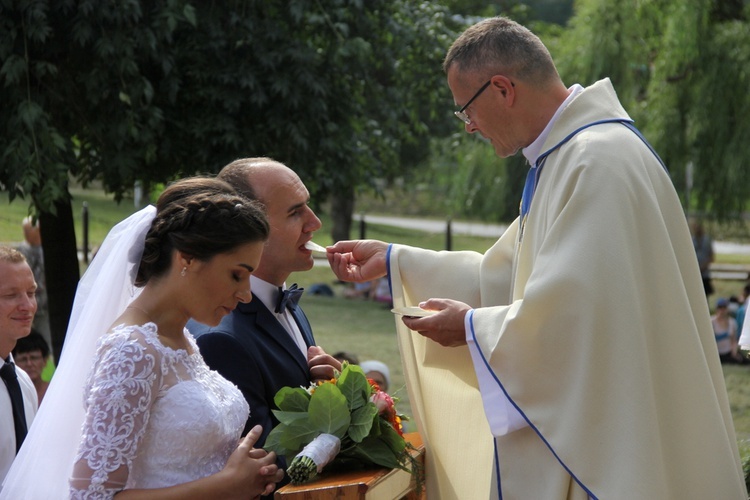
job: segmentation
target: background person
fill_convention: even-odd
[[[363,283],[357,283],[349,284],[344,288],[343,295],[345,298],[356,299],[364,299],[366,300],[370,298],[375,282],[365,282]]]
[[[30,334],[23,338],[19,339],[13,351],[13,355],[17,366],[21,367],[28,375],[32,382],[35,388],[39,405],[44,396],[49,385],[49,381],[42,379],[42,373],[48,361],[50,354],[50,347],[42,336],[33,327]]]
[[[709,234],[706,233],[703,224],[699,221],[694,221],[692,238],[693,246],[697,257],[705,294],[708,297],[714,293],[714,288],[711,279],[710,266],[714,259],[713,241]]]
[[[391,379],[390,376],[390,371],[387,365],[381,361],[373,360],[366,360],[361,363],[360,366],[365,373],[366,377],[375,381],[379,386],[382,391],[387,392],[390,386]]]
[[[738,331],[742,331],[743,326],[747,310],[747,308],[750,296],[750,284],[746,284],[743,288],[742,292],[740,296],[740,305],[737,311],[735,319],[736,319],[738,327]]]
[[[18,341],[30,333],[36,308],[36,285],[32,271],[25,259],[24,255],[15,249],[5,246],[0,246],[0,377],[2,381],[0,385],[0,484],[11,466],[33,420],[38,408],[37,398],[33,383],[23,369],[15,365],[12,351]]]
[[[388,307],[392,307],[393,303],[390,289],[390,285],[387,278],[383,277],[376,281],[372,295],[374,301],[386,304]]]
[[[711,318],[712,325],[715,338],[720,359],[722,363],[742,363],[743,359],[740,354],[738,340],[739,334],[737,322],[729,313],[729,301],[725,298],[719,298],[716,303],[715,313]]]
[[[37,311],[35,315],[33,327],[37,331],[43,336],[48,345],[51,345],[51,333],[49,324],[48,303],[43,251],[40,227],[38,221],[34,221],[30,216],[23,219],[22,224],[24,240],[17,249],[26,257],[27,262],[32,270],[37,286],[36,299],[37,297]]]
[[[438,252],[369,240],[337,243],[328,249],[329,262],[340,280],[367,281],[389,274],[395,307],[418,306],[439,312],[425,317],[401,317],[398,336],[412,407],[427,450],[427,496],[438,498],[608,499],[703,498],[745,499],[747,495],[729,406],[699,272],[680,200],[662,163],[633,126],[608,79],[587,87],[563,85],[547,49],[532,32],[505,17],[485,19],[465,31],[453,44],[443,65],[466,132],[482,134],[502,158],[521,150],[531,166],[522,198],[520,216],[487,252]],[[484,406],[485,422],[474,419]]]
[[[347,351],[339,351],[331,355],[342,364],[345,361],[351,364],[355,364],[355,365],[359,364],[358,356],[355,353]]]
[[[71,498],[246,498],[270,491],[283,474],[274,463],[275,454],[252,448],[261,431],[257,427],[240,440],[249,409],[238,389],[206,366],[184,324],[193,316],[206,323],[215,324],[239,303],[251,300],[249,276],[257,266],[269,227],[261,209],[237,194],[227,184],[214,179],[191,178],[169,185],[154,206],[141,210],[112,229],[78,287],[66,343],[42,409],[0,493],[0,499],[59,498],[69,485]],[[83,407],[74,403],[83,399]]]

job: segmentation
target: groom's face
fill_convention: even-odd
[[[319,219],[309,206],[310,196],[308,190],[294,171],[280,164],[272,164],[262,167],[253,174],[252,183],[257,198],[265,205],[270,227],[270,234],[265,246],[260,265],[255,275],[264,280],[280,287],[292,272],[305,271],[312,268],[313,262],[311,251],[305,248],[305,244],[322,225]]]

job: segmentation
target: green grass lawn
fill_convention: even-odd
[[[724,376],[738,440],[746,442],[750,445],[750,366],[746,365],[723,365]]]
[[[101,243],[113,225],[129,216],[137,210],[134,206],[132,199],[124,199],[119,204],[114,201],[111,195],[105,195],[102,191],[71,188],[72,199],[71,203],[73,214],[77,242],[80,248],[83,240],[83,207],[85,202],[88,206],[89,222],[89,244],[91,248]],[[0,242],[10,243],[23,241],[22,220],[29,214],[29,201],[16,198],[12,203],[8,203],[8,194],[0,191]]]

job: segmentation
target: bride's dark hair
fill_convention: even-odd
[[[144,248],[134,286],[142,287],[150,280],[164,275],[169,270],[173,251],[177,250],[205,262],[218,254],[229,252],[246,243],[264,241],[268,238],[269,227],[264,211],[259,203],[252,201],[237,193],[228,183],[214,178],[194,177],[178,181],[167,187],[156,203],[157,213],[146,236]]]

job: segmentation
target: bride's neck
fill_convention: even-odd
[[[179,340],[183,338],[184,328],[189,318],[174,295],[157,286],[146,285],[139,297],[134,300],[129,307],[136,311],[148,321],[155,323],[157,325],[159,336]]]

